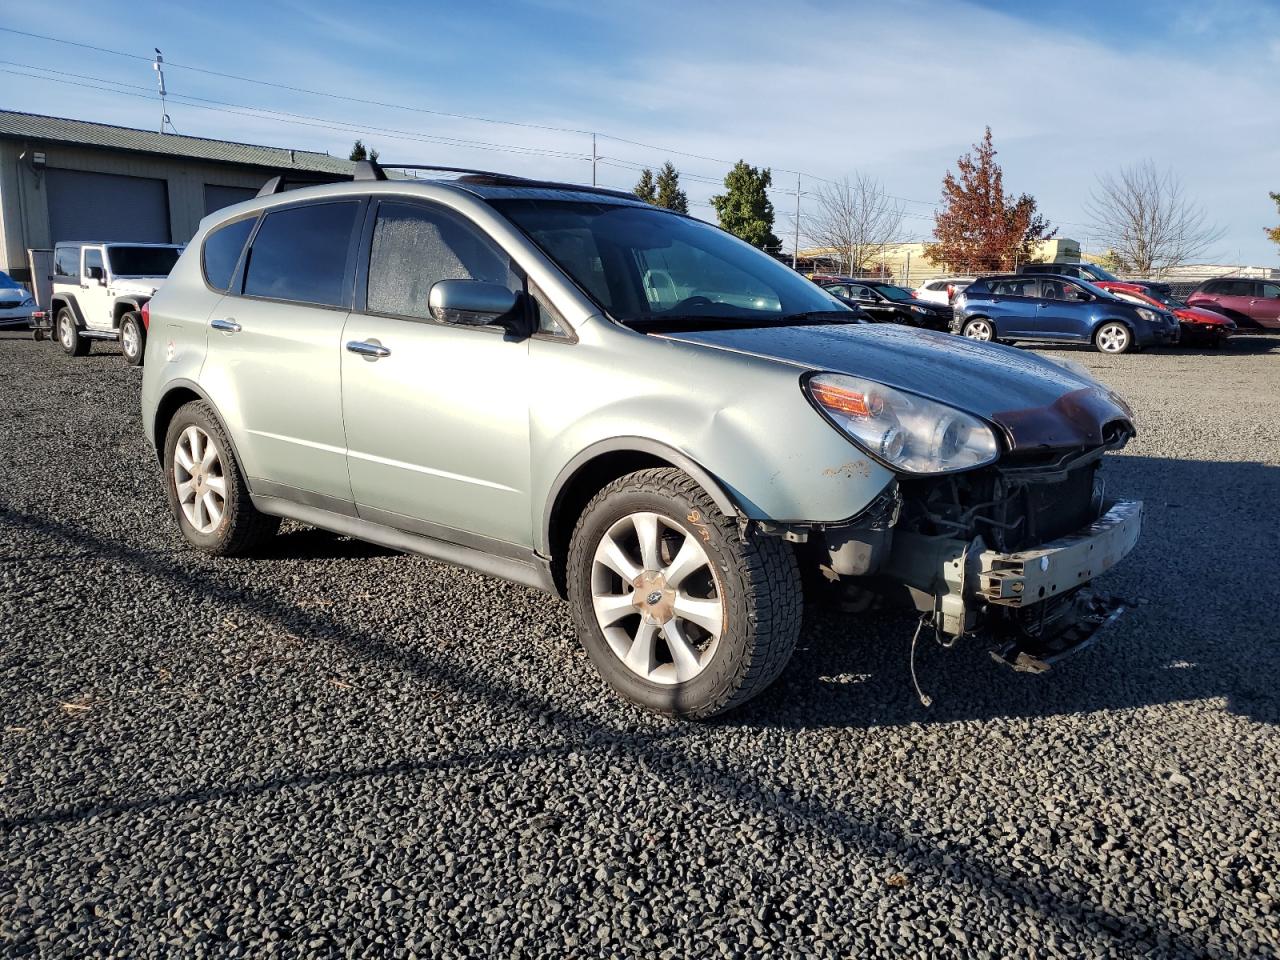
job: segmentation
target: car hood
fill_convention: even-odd
[[[1225,315],[1215,311],[1201,307],[1190,306],[1182,308],[1176,308],[1173,312],[1179,319],[1194,323],[1200,323],[1214,325],[1234,325],[1234,321]]]
[[[112,285],[113,291],[117,293],[136,294],[151,296],[165,282],[166,277],[131,277],[115,280]]]
[[[1112,440],[1116,431],[1133,433],[1132,417],[1120,398],[1086,374],[1017,349],[919,329],[889,325],[825,325],[817,326],[714,329],[660,334],[667,339],[788,362],[811,370],[843,373],[864,378],[933,399],[981,417],[1002,429],[1010,451],[1029,452],[1042,449],[1093,447]]]

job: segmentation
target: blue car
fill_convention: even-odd
[[[1119,354],[1149,346],[1176,343],[1179,336],[1179,323],[1172,313],[1124,301],[1082,279],[1057,276],[1026,274],[981,277],[955,297],[952,331],[979,341],[1032,341],[1091,344],[1101,352]]]

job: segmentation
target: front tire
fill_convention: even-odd
[[[1103,323],[1094,334],[1094,343],[1097,351],[1112,354],[1124,354],[1134,349],[1134,339],[1130,330],[1125,324],[1115,321]]]
[[[167,428],[164,449],[165,486],[170,507],[186,540],[199,551],[219,556],[241,556],[251,553],[278,530],[280,519],[263,514],[254,507],[230,442],[211,405],[204,401],[191,401],[179,409]]]
[[[90,347],[90,341],[81,336],[73,314],[69,308],[65,307],[59,310],[56,320],[56,329],[58,341],[65,353],[71,356],[81,357],[88,354]]]
[[[127,362],[134,367],[142,365],[145,353],[146,333],[141,317],[137,312],[128,312],[121,317],[120,330],[120,340],[122,352]]]
[[[796,560],[789,544],[771,537],[741,538],[736,525],[691,477],[674,468],[656,468],[631,474],[606,485],[584,509],[571,538],[568,560],[568,598],[583,646],[604,679],[627,700],[657,712],[692,718],[707,718],[736,708],[768,687],[784,669],[794,649],[801,623],[802,589]]]

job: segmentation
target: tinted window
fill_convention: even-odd
[[[352,232],[359,207],[358,202],[334,202],[281,209],[267,213],[251,247],[246,272],[244,291],[246,295],[297,302],[334,306],[341,305]]]
[[[97,249],[87,249],[84,254],[84,277],[89,277],[93,268],[97,268],[101,275],[105,277],[105,272],[103,259],[101,251]]]
[[[1224,285],[1223,294],[1234,296],[1254,296],[1254,284],[1249,281],[1236,280],[1234,281],[1227,281]]]
[[[1260,296],[1264,298],[1280,298],[1280,284],[1270,283],[1262,283],[1261,286]]]
[[[79,248],[73,247],[58,247],[55,253],[55,273],[61,276],[79,277]]]
[[[179,249],[167,247],[109,247],[107,253],[113,276],[166,277],[176,262],[180,254]]]
[[[229,287],[242,251],[256,221],[256,217],[249,217],[216,229],[206,236],[202,249],[202,261],[206,282],[215,289],[224,291]]]
[[[991,291],[994,295],[1022,297],[1034,297],[1038,295],[1038,282],[1034,280],[1006,280],[994,282],[990,284]]]
[[[383,203],[379,206],[372,242],[367,293],[368,312],[429,319],[428,298],[432,285],[440,280],[469,279],[502,284],[518,291],[523,288],[510,269],[510,260],[489,240],[460,218],[442,211],[409,204]]]

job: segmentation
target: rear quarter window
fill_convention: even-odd
[[[202,266],[206,282],[213,289],[224,292],[229,288],[242,252],[257,218],[248,217],[217,228],[207,235],[202,248]]]
[[[55,273],[60,276],[73,277],[79,277],[79,247],[58,247],[55,251]]]

